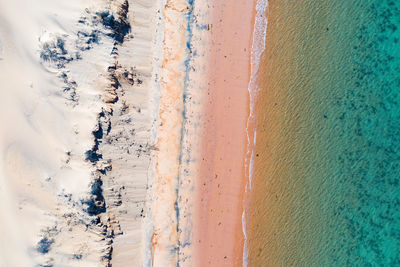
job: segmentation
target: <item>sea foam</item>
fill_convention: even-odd
[[[246,128],[247,140],[247,151],[245,163],[246,172],[248,176],[248,181],[246,185],[246,194],[248,195],[252,189],[252,181],[254,161],[254,150],[256,142],[255,111],[255,106],[257,98],[258,88],[258,74],[261,57],[265,49],[267,26],[266,10],[268,6],[268,0],[258,0],[256,4],[256,11],[252,41],[251,54],[251,67],[250,78],[248,86],[250,105],[249,115]],[[248,248],[246,222],[248,205],[245,203],[242,215],[242,228],[244,237],[243,260],[243,266],[248,266]]]

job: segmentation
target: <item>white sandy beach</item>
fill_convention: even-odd
[[[244,184],[242,173],[244,169],[246,121],[248,114],[248,86],[252,5],[246,13],[246,24],[236,21],[243,37],[236,45],[236,31],[228,27],[246,4],[244,0],[224,13],[224,6],[212,0],[200,1],[172,0],[36,0],[0,0],[0,70],[2,99],[0,117],[0,266],[118,266],[204,266],[206,260],[216,263],[227,262],[220,254],[227,253],[230,262],[240,262],[243,252],[241,218]],[[207,192],[203,184],[213,178],[218,168],[225,169],[221,179],[222,187],[214,183]],[[232,212],[214,216],[207,210],[215,207],[223,211],[227,206]],[[225,166],[235,167],[237,179],[232,184]],[[222,85],[233,70],[237,74],[226,86]],[[198,235],[202,235],[210,243],[196,244]],[[225,223],[225,231],[220,231],[216,221]],[[228,92],[235,89],[232,102]],[[222,240],[229,240],[230,244],[224,245]],[[223,53],[229,53],[229,60]]]
[[[158,111],[157,89],[154,85],[154,55],[157,1],[135,1],[129,5],[126,18],[122,18],[125,1],[38,1],[34,4],[30,1],[0,1],[1,35],[1,55],[0,68],[2,75],[1,92],[4,96],[1,115],[1,205],[0,222],[2,233],[0,259],[0,266],[106,266],[112,262],[113,266],[140,266],[144,263],[146,236],[144,218],[148,211],[148,177],[152,164],[151,157],[156,138],[156,122]],[[109,14],[102,22],[104,11],[115,15],[114,21],[126,19],[131,28],[122,42],[108,22]]]
[[[58,1],[42,0],[34,2],[27,0],[9,1],[1,0],[0,5],[0,69],[2,83],[0,89],[2,94],[0,140],[0,224],[2,237],[0,243],[0,266],[175,266],[180,261],[191,267],[191,213],[198,140],[196,133],[200,120],[202,83],[195,82],[204,71],[204,26],[193,29],[195,15],[198,25],[207,21],[207,7],[201,5],[196,9],[185,1],[108,1],[104,0]],[[187,46],[191,41],[197,49],[195,55]]]

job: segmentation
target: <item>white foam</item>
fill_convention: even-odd
[[[251,51],[251,70],[248,88],[250,101],[250,110],[246,128],[247,138],[247,152],[245,166],[247,172],[248,170],[248,182],[246,186],[246,194],[250,193],[252,189],[252,179],[254,168],[254,150],[256,143],[256,127],[253,129],[249,129],[250,125],[255,122],[255,107],[258,91],[258,78],[259,66],[262,54],[265,50],[267,26],[267,19],[265,13],[268,6],[268,0],[258,0],[256,4],[256,13],[253,33],[253,37]],[[242,223],[244,239],[243,260],[243,266],[248,266],[248,252],[246,220],[247,206],[245,204],[242,216]],[[253,141],[250,140],[250,131],[253,131]]]

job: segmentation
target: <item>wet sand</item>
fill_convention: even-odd
[[[196,218],[194,222],[194,258],[197,266],[235,266],[242,265],[244,238],[242,230],[242,219],[244,191],[246,180],[244,165],[247,144],[246,125],[249,113],[249,102],[248,87],[250,72],[250,54],[253,23],[253,8],[249,6],[249,1],[214,1],[213,9],[208,67],[208,84],[203,122],[201,133],[202,138],[200,164],[200,175],[197,181],[197,189]]]

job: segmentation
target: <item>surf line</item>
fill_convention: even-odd
[[[247,148],[245,160],[245,172],[248,179],[245,186],[245,196],[243,201],[242,224],[242,229],[244,238],[243,251],[243,267],[248,266],[248,250],[247,227],[249,200],[252,187],[252,180],[254,169],[254,156],[256,141],[256,122],[255,107],[259,88],[258,85],[258,74],[261,57],[265,50],[266,42],[267,25],[268,23],[266,16],[266,12],[268,5],[268,0],[257,0],[255,7],[256,11],[253,30],[250,60],[250,77],[248,87],[250,105],[249,106],[249,114],[246,126],[247,144]]]

